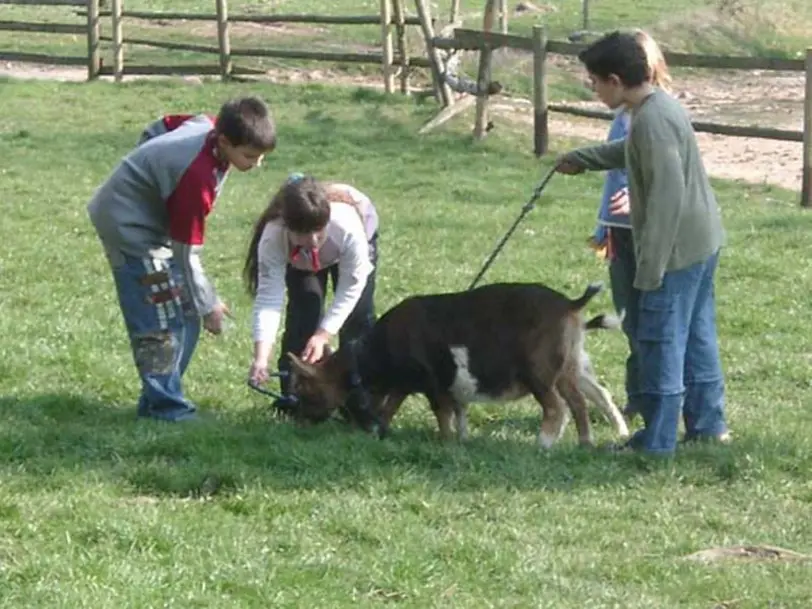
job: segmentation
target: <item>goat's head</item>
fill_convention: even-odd
[[[314,424],[324,422],[338,411],[347,422],[366,431],[371,431],[375,428],[377,420],[371,409],[369,396],[362,384],[359,373],[355,364],[354,353],[346,348],[334,353],[327,350],[324,357],[315,364],[306,363],[292,353],[287,354],[291,362],[291,391],[297,398],[297,407],[293,414],[296,421]]]

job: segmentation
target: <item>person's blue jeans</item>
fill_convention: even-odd
[[[665,273],[661,287],[654,291],[638,291],[636,338],[638,354],[639,410],[646,426],[630,439],[629,446],[651,453],[670,454],[676,450],[679,419],[682,412],[687,440],[719,437],[727,431],[725,419],[725,389],[717,337],[715,306],[714,279],[719,257],[718,251],[706,260],[685,269]]]
[[[201,320],[188,303],[182,289],[182,279],[173,261],[135,257],[124,255],[124,263],[112,269],[120,306],[129,338],[133,357],[142,385],[137,411],[138,416],[174,421],[195,417],[196,406],[184,397],[182,379],[196,348],[201,328]]]
[[[638,356],[636,342],[636,310],[639,292],[633,287],[636,270],[636,260],[632,230],[628,228],[609,227],[612,255],[609,262],[609,273],[612,299],[616,312],[625,311],[622,328],[627,338],[629,353],[626,362],[625,386],[627,403],[625,411],[628,416],[639,412],[639,385]]]

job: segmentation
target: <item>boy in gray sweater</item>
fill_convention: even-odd
[[[729,440],[724,411],[724,379],[720,361],[715,318],[714,276],[724,235],[719,208],[708,179],[687,111],[670,95],[649,83],[647,54],[632,34],[614,32],[597,41],[579,54],[598,97],[612,110],[624,105],[632,112],[628,139],[572,151],[559,158],[558,171],[567,174],[626,167],[628,173],[631,223],[637,263],[633,290],[627,313],[636,327],[640,362],[640,407],[645,426],[630,439],[627,447],[657,454],[672,454],[676,449],[679,418],[682,411],[687,440],[711,438]]]
[[[197,345],[201,326],[213,334],[219,334],[227,311],[203,269],[200,256],[204,243],[207,216],[212,212],[231,166],[243,172],[258,166],[265,154],[276,148],[276,130],[266,104],[255,96],[226,101],[218,115],[166,115],[145,128],[135,149],[127,154],[95,193],[87,209],[110,264],[136,367],[143,385],[138,405],[138,416],[174,421],[193,418],[197,407],[184,396],[181,380]]]

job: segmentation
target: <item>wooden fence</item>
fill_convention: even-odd
[[[405,0],[380,0],[380,13],[374,16],[270,15],[228,15],[227,0],[216,0],[216,13],[210,14],[133,11],[123,11],[122,0],[111,0],[111,10],[100,11],[99,0],[0,0],[1,4],[85,7],[86,25],[24,22],[7,20],[0,21],[0,30],[87,35],[87,56],[50,56],[36,53],[0,52],[0,61],[21,61],[68,65],[87,65],[88,80],[111,74],[119,81],[126,74],[220,74],[224,80],[239,74],[262,72],[233,65],[234,57],[268,57],[380,64],[387,93],[394,90],[395,67],[400,66],[401,91],[407,93],[410,66],[430,68],[437,98],[445,107],[454,103],[437,50],[477,50],[481,53],[476,89],[477,114],[474,132],[479,138],[487,132],[485,119],[489,94],[491,56],[495,48],[507,48],[530,52],[534,58],[534,151],[539,156],[548,151],[548,112],[556,112],[610,120],[612,113],[549,103],[547,97],[547,54],[576,55],[584,44],[548,40],[544,27],[536,26],[530,38],[491,31],[497,10],[505,14],[503,0],[487,0],[483,31],[458,28],[453,30],[453,36],[436,36],[427,0],[415,0],[417,17],[405,17]],[[728,57],[665,52],[665,56],[670,66],[722,69],[805,71],[804,131],[794,131],[760,127],[727,125],[700,121],[692,122],[697,131],[723,135],[803,142],[801,206],[812,207],[812,49],[808,49],[805,60],[747,57]],[[344,53],[262,48],[231,48],[228,24],[237,22],[267,23],[380,24],[382,53]],[[122,18],[139,19],[216,21],[218,46],[180,43],[136,38],[124,39]],[[125,65],[123,51],[124,42],[172,50],[188,51],[219,55],[219,65],[172,66]],[[420,26],[426,44],[427,56],[408,57],[404,31],[408,24]],[[102,41],[112,43],[113,66],[102,66],[100,47]],[[111,17],[112,37],[100,35],[100,17]],[[397,55],[394,51],[393,27],[397,35]],[[452,3],[452,18],[460,3]]]
[[[99,0],[0,0],[0,4],[84,7],[76,13],[86,18],[86,26],[71,24],[37,23],[7,20],[0,21],[0,30],[65,34],[86,34],[88,51],[86,57],[69,57],[19,52],[0,52],[0,61],[14,61],[69,65],[88,65],[88,81],[103,75],[111,75],[119,82],[124,75],[219,74],[225,80],[241,74],[262,74],[264,71],[235,65],[234,57],[261,57],[344,62],[381,65],[386,92],[393,92],[396,72],[400,67],[401,92],[409,91],[409,74],[411,67],[430,67],[432,63],[424,56],[408,57],[406,41],[406,26],[420,26],[425,36],[432,38],[434,21],[426,8],[418,17],[406,17],[403,0],[381,0],[380,15],[309,15],[303,14],[229,15],[227,0],[215,0],[216,11],[210,14],[202,13],[131,11],[124,10],[122,0],[110,0],[110,10],[100,10]],[[295,23],[349,25],[380,25],[382,53],[359,53],[263,48],[232,48],[228,25],[240,22],[261,24],[280,23]],[[125,38],[123,24],[124,18],[169,21],[208,21],[217,23],[217,45],[172,42],[135,37]],[[211,64],[179,66],[124,64],[124,44],[216,55],[220,58],[218,65]],[[103,66],[100,50],[101,42],[111,43],[112,66]],[[100,19],[110,17],[111,36],[102,36]]]
[[[86,25],[77,24],[34,22],[10,20],[0,20],[0,31],[19,31],[23,32],[82,35],[87,36],[87,54],[82,56],[49,55],[41,53],[11,52],[0,51],[0,61],[15,61],[55,65],[87,65],[88,73],[88,79],[94,79],[98,74],[99,56],[99,20],[98,1],[78,0],[0,0],[0,5],[7,4],[30,6],[77,7],[86,7]]]
[[[574,56],[584,48],[583,44],[548,40],[543,26],[535,26],[531,38],[494,32],[458,28],[453,31],[453,37],[436,37],[430,42],[434,48],[454,50],[478,50],[480,54],[480,78],[488,79],[492,52],[498,48],[508,48],[533,53],[534,79],[534,152],[539,156],[547,153],[549,140],[548,121],[549,111],[608,120],[614,118],[611,112],[584,109],[563,104],[549,104],[547,97],[547,54]],[[696,131],[730,136],[801,142],[803,147],[801,206],[812,207],[812,47],[806,51],[805,59],[762,58],[742,56],[732,57],[665,52],[665,57],[670,66],[702,68],[777,71],[805,71],[804,127],[802,132],[761,127],[728,125],[701,121],[691,121]],[[478,105],[487,106],[487,81],[479,86]],[[483,119],[478,116],[474,132],[481,137],[486,132],[478,127]]]

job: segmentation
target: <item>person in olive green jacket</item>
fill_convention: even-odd
[[[631,113],[630,133],[625,140],[574,150],[558,158],[558,172],[569,174],[625,167],[628,175],[631,223],[636,260],[633,294],[626,312],[635,326],[639,361],[640,410],[645,426],[628,441],[627,447],[657,454],[672,454],[676,449],[680,412],[685,424],[685,440],[706,439],[728,440],[730,436],[725,419],[725,386],[719,351],[715,315],[714,279],[720,250],[726,241],[719,208],[705,169],[688,114],[674,97],[650,84],[647,55],[632,33],[613,32],[598,40],[578,55],[588,72],[594,91],[603,103],[614,110],[624,105]]]

